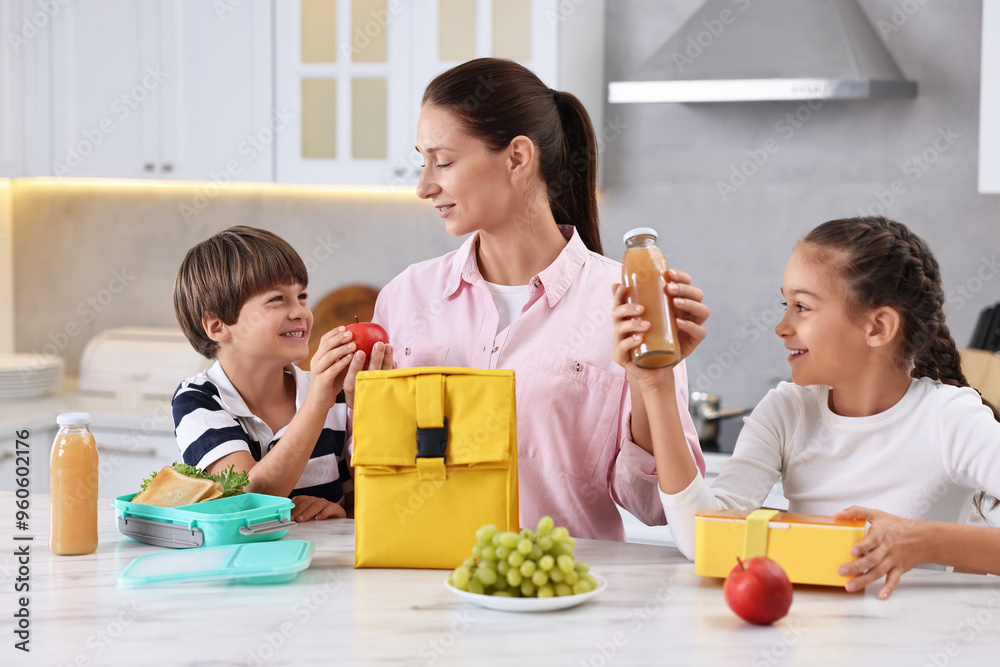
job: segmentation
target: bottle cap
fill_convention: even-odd
[[[76,425],[88,425],[92,422],[92,418],[89,413],[77,412],[71,413],[63,413],[58,415],[56,419],[57,425],[61,426]]]
[[[625,233],[623,240],[627,243],[628,239],[640,235],[650,235],[654,238],[659,238],[656,230],[646,227],[639,227],[630,230]]]

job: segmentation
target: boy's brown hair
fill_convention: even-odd
[[[181,265],[174,284],[173,299],[176,316],[183,331],[195,350],[209,359],[215,359],[219,345],[205,334],[203,316],[216,316],[229,326],[236,323],[242,307],[248,299],[277,285],[308,284],[308,274],[303,260],[288,243],[272,232],[247,226],[233,226],[219,233],[189,250]]]

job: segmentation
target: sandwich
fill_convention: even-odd
[[[223,472],[212,475],[190,465],[175,463],[171,466],[166,466],[143,481],[142,490],[132,498],[130,502],[163,507],[176,507],[243,493],[243,487],[249,484],[247,472],[235,473],[232,466]]]

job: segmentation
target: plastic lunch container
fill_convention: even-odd
[[[285,535],[293,523],[290,517],[294,503],[288,498],[252,493],[238,495],[172,508],[161,507],[129,502],[135,494],[126,494],[113,499],[112,504],[116,511],[117,525],[122,534],[153,545],[176,548],[185,548],[268,541],[278,539]]]

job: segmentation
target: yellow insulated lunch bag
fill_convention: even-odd
[[[500,530],[519,531],[514,371],[440,367],[421,367],[358,373],[353,421],[353,456],[355,492],[356,567],[454,568],[471,555],[475,530],[485,523],[495,523]]]

